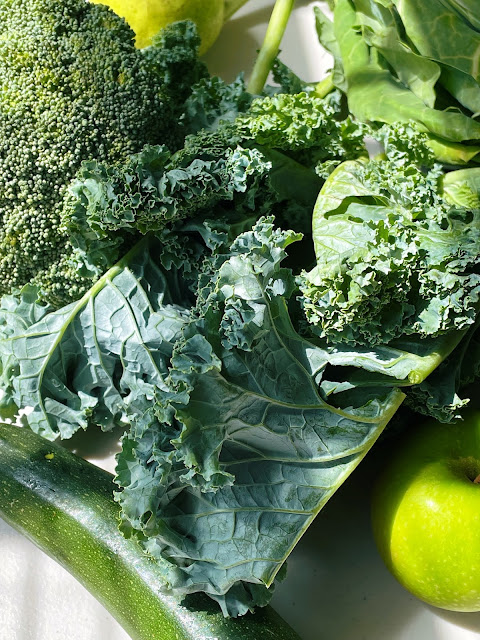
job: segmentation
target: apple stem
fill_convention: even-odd
[[[480,473],[473,481],[473,483],[478,484],[480,484]]]

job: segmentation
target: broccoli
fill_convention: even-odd
[[[206,67],[196,57],[199,40],[193,23],[185,22],[172,25],[158,35],[151,47],[141,50],[135,48],[133,32],[123,19],[106,7],[78,0],[3,0],[0,8],[0,296],[29,283],[37,285],[43,299],[58,307],[78,298],[91,285],[91,280],[80,275],[69,260],[72,251],[67,232],[62,226],[60,212],[66,190],[85,159],[113,163],[122,161],[148,144],[163,144],[173,150],[183,146],[182,105],[195,82],[207,75]]]

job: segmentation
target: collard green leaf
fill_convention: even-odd
[[[334,64],[332,72],[332,79],[335,86],[346,93],[347,87],[340,48],[335,37],[333,23],[319,7],[314,7],[315,17],[315,24],[318,38],[323,47],[333,56]]]
[[[286,303],[296,287],[291,273],[280,266],[287,245],[298,238],[293,233],[277,231],[269,220],[261,220],[252,231],[239,236],[214,279],[214,283],[199,310],[199,320],[185,328],[183,340],[175,347],[169,379],[170,393],[157,392],[157,422],[140,435],[131,432],[118,459],[117,481],[124,490],[117,496],[122,506],[125,530],[138,536],[145,549],[162,565],[167,582],[182,594],[203,590],[219,601],[226,614],[237,615],[268,601],[270,588],[288,554],[321,508],[368,451],[404,397],[389,382],[371,386],[366,377],[355,384],[334,382],[327,373],[331,353],[299,337],[291,323]],[[357,365],[354,353],[332,354],[340,380],[342,369]],[[166,443],[162,422],[178,434]]]
[[[461,166],[466,165],[477,165],[480,158],[480,146],[476,145],[456,143],[442,139],[437,136],[429,135],[429,139],[428,144],[438,161],[439,162],[451,167],[457,165]]]
[[[357,17],[362,28],[362,32],[366,43],[379,51],[394,71],[398,79],[406,86],[427,106],[433,108],[436,100],[435,85],[441,73],[439,65],[426,57],[421,56],[409,46],[407,42],[400,39],[398,31],[398,22],[393,8],[375,0],[356,0]]]
[[[406,32],[410,41],[419,53],[429,59],[445,64],[471,76],[478,83],[480,79],[480,68],[478,62],[480,42],[480,34],[468,24],[458,12],[453,10],[448,0],[431,0],[427,3],[414,0],[393,0]]]
[[[480,124],[462,113],[453,111],[441,111],[429,107],[385,68],[379,63],[378,56],[370,50],[359,29],[359,21],[354,7],[349,0],[338,0],[335,5],[334,24],[335,33],[340,49],[348,87],[347,94],[350,111],[361,121],[374,121],[388,123],[415,121],[424,130],[450,141],[480,140]]]
[[[476,0],[445,0],[445,4],[461,15],[469,25],[478,31],[480,31],[480,17],[478,11],[478,5]]]
[[[441,83],[458,102],[474,114],[480,113],[480,85],[469,75],[452,67],[446,66],[442,66]]]
[[[430,3],[419,3],[414,0],[334,0],[333,39],[331,26],[324,16],[319,19],[319,41],[335,56],[333,83],[346,94],[350,112],[362,122],[395,124],[413,122],[431,137],[431,148],[439,161],[448,165],[465,165],[479,161],[480,124],[476,118],[479,110],[480,90],[478,63],[478,52],[480,48],[480,33],[478,29],[478,18],[472,22],[475,11],[470,0],[434,0]]]

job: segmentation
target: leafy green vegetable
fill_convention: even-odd
[[[480,377],[480,341],[479,320],[477,320],[459,344],[431,375],[419,385],[411,388],[407,393],[406,404],[419,413],[431,416],[442,422],[449,422],[462,419],[462,408],[469,404],[471,391],[465,388]]]
[[[104,165],[94,161],[85,163],[70,188],[63,212],[63,223],[69,232],[72,244],[77,250],[76,254],[77,260],[83,258],[85,265],[97,275],[117,261],[135,235],[162,231],[166,226],[210,210],[221,201],[232,201],[236,193],[242,193],[252,211],[260,181],[272,166],[258,150],[227,146],[218,157],[209,149],[203,149],[202,157],[196,156],[192,161],[186,151],[174,156],[164,147],[146,147],[138,154],[130,157],[124,164]]]
[[[18,361],[11,384],[15,403],[34,406],[28,418],[31,427],[46,437],[66,436],[95,422],[105,428],[117,423],[130,423],[117,470],[125,533],[137,536],[148,553],[157,559],[166,583],[182,594],[204,590],[220,603],[225,613],[236,616],[270,600],[270,588],[290,551],[312,519],[372,445],[404,397],[391,378],[373,383],[369,371],[384,366],[364,355],[366,368],[357,381],[339,382],[325,373],[328,364],[348,368],[357,365],[356,351],[330,352],[300,338],[290,322],[287,303],[295,288],[292,272],[280,267],[287,246],[300,237],[274,228],[270,220],[259,221],[252,231],[239,235],[227,253],[226,236],[205,231],[211,250],[199,268],[197,304],[194,310],[181,284],[186,261],[165,271],[166,242],[144,240],[100,280],[80,302],[47,314],[21,332],[1,341],[4,362]],[[24,316],[35,320],[32,309],[23,298]],[[196,255],[195,241],[188,255]]]
[[[122,454],[118,457],[117,482],[125,489],[117,496],[123,508],[124,528],[135,533],[146,550],[161,564],[169,585],[182,594],[203,590],[219,601],[226,614],[238,615],[269,599],[267,591],[291,550],[323,505],[367,452],[404,396],[386,384],[356,394],[355,385],[339,386],[339,399],[324,373],[329,360],[328,352],[302,339],[291,326],[286,304],[295,286],[290,272],[280,267],[287,245],[297,239],[292,233],[278,232],[268,220],[257,223],[253,230],[238,237],[201,306],[199,320],[184,330],[184,337],[175,348],[167,381],[171,389],[169,394],[158,393],[155,412],[161,424],[152,424],[149,429],[134,427],[124,441]],[[346,354],[337,364],[355,364],[350,354]],[[324,393],[318,385],[330,389]]]
[[[233,122],[239,114],[247,111],[254,97],[246,91],[243,75],[242,73],[233,82],[228,84],[218,77],[211,77],[203,78],[193,87],[190,95],[185,102],[182,123],[186,133],[195,133],[201,130],[212,131],[219,129],[221,125],[227,122]]]
[[[339,162],[366,154],[364,139],[367,128],[347,117],[341,119],[338,95],[332,94],[326,99],[321,99],[303,92],[294,95],[281,94],[254,100],[248,111],[237,118],[237,126],[243,138],[254,140],[256,144],[288,153],[292,157],[308,166],[314,166],[318,163],[326,160]]]
[[[469,209],[449,205],[441,195],[439,185],[440,175],[436,169],[424,173],[413,164],[406,164],[398,157],[389,161],[346,162],[333,172],[322,189],[314,211],[313,232],[317,263],[314,269],[302,278],[303,305],[308,319],[318,333],[332,344],[374,345],[411,335],[421,338],[461,332],[473,324],[480,309],[480,209]]]
[[[332,56],[334,61],[332,73],[332,79],[333,85],[345,93],[347,86],[343,66],[341,60],[341,54],[338,42],[337,42],[332,21],[327,17],[319,7],[314,7],[316,32],[320,41],[323,46]]]
[[[451,203],[457,206],[476,209],[480,208],[480,168],[470,168],[450,172],[443,176],[442,187],[445,198]]]
[[[188,301],[186,286],[178,272],[181,262],[181,244],[175,247],[175,240],[164,237],[167,249],[146,240],[134,248],[121,262],[106,273],[82,299],[57,311],[47,313],[48,309],[38,306],[30,288],[18,298],[3,297],[0,312],[0,325],[4,333],[0,347],[7,398],[17,406],[34,408],[28,419],[30,427],[44,437],[52,440],[59,436],[68,438],[79,429],[95,423],[105,429],[127,422],[126,406],[135,402],[136,395],[161,386],[176,337],[188,317],[186,310],[173,304],[171,289],[177,303]],[[161,259],[171,262],[168,270],[160,270]],[[178,250],[177,267],[170,256]],[[11,328],[12,310],[18,325]]]
[[[117,261],[139,234],[154,232],[185,218],[211,214],[214,208],[235,210],[239,219],[244,215],[259,217],[264,214],[277,213],[285,226],[307,231],[310,226],[310,214],[322,181],[315,171],[317,164],[327,160],[331,164],[366,153],[363,139],[365,127],[339,116],[338,95],[333,94],[326,100],[309,98],[305,93],[246,100],[242,78],[229,85],[212,80],[199,82],[186,104],[184,121],[187,132],[197,126],[204,126],[199,132],[187,136],[184,147],[173,154],[164,146],[148,146],[122,163],[109,164],[96,161],[84,162],[67,192],[62,213],[62,224],[75,251],[69,263],[79,272],[91,277],[100,275]]]
[[[475,118],[480,109],[480,91],[478,65],[478,52],[480,45],[480,34],[471,21],[472,6],[453,0],[432,0],[427,3],[419,3],[414,0],[335,0],[333,26],[317,8],[317,31],[321,42],[334,56],[333,83],[346,93],[350,112],[363,122],[390,123],[414,121],[421,130],[429,133],[432,139],[431,146],[440,161],[450,164],[463,164],[478,159],[480,135],[480,124]]]

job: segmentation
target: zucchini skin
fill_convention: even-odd
[[[0,423],[0,516],[66,569],[98,599],[123,627],[133,640],[262,640],[269,637],[278,640],[301,640],[291,628],[270,606],[238,619],[225,619],[215,603],[202,593],[189,596],[181,606],[176,598],[162,591],[160,574],[154,562],[149,559],[132,539],[125,539],[118,529],[119,509],[112,497],[114,486],[112,476],[54,443],[48,442],[28,429]]]

